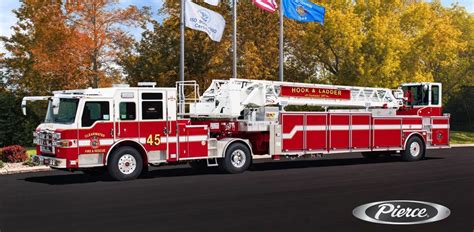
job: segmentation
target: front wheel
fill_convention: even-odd
[[[425,147],[423,142],[420,138],[415,136],[410,138],[407,143],[405,149],[402,153],[401,156],[404,161],[415,161],[420,160],[424,157],[425,153]]]
[[[121,147],[112,153],[108,161],[108,166],[107,166],[110,176],[116,180],[122,181],[135,179],[142,173],[143,167],[143,161],[141,156],[137,150],[131,147],[124,146],[126,147]]]
[[[241,143],[232,143],[227,149],[224,158],[219,161],[220,168],[226,172],[234,174],[243,172],[249,168],[252,162],[252,156],[249,148],[245,145]]]

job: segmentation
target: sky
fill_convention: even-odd
[[[11,28],[16,22],[16,18],[12,11],[14,9],[19,8],[20,4],[19,0],[0,0],[0,36],[9,36],[12,32]],[[160,21],[160,19],[157,15],[157,11],[161,8],[164,0],[120,0],[118,7],[126,7],[132,4],[140,8],[144,6],[150,6],[154,17],[154,18]],[[465,7],[469,13],[474,13],[474,0],[440,0],[444,6],[450,6],[455,3]],[[128,30],[135,38],[139,39],[142,31],[143,30],[139,28]],[[0,52],[4,52],[3,44],[0,44]]]

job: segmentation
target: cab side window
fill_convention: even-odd
[[[435,85],[433,85],[432,88],[431,94],[432,104],[434,105],[438,105],[439,103],[439,86]]]
[[[146,120],[149,119],[163,119],[163,94],[161,93],[142,93],[142,119]]]
[[[110,119],[109,102],[103,101],[95,101],[93,102],[86,102],[84,108],[82,117],[81,121],[83,127],[89,127],[93,125],[96,121],[109,121]]]
[[[122,102],[119,104],[119,108],[120,120],[135,120],[136,118],[136,106],[134,102]]]

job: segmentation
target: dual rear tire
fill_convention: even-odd
[[[233,143],[229,145],[229,146],[226,150],[225,157],[218,161],[220,169],[225,172],[234,174],[243,172],[249,168],[252,162],[252,156],[250,150],[247,146],[242,143],[236,142],[238,143]]]
[[[405,161],[417,161],[422,159],[425,157],[425,153],[426,149],[425,145],[421,138],[417,136],[413,136],[411,137],[410,137],[406,144],[405,150],[401,151],[401,159]],[[365,158],[370,159],[375,159],[383,155],[390,155],[390,152],[362,152],[362,156]]]

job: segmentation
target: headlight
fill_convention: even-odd
[[[38,133],[36,131],[33,131],[32,135],[33,133],[33,138],[37,138],[38,137]]]
[[[70,140],[56,140],[58,141],[53,141],[53,146],[62,148],[66,148],[71,146],[72,145],[72,141]]]

